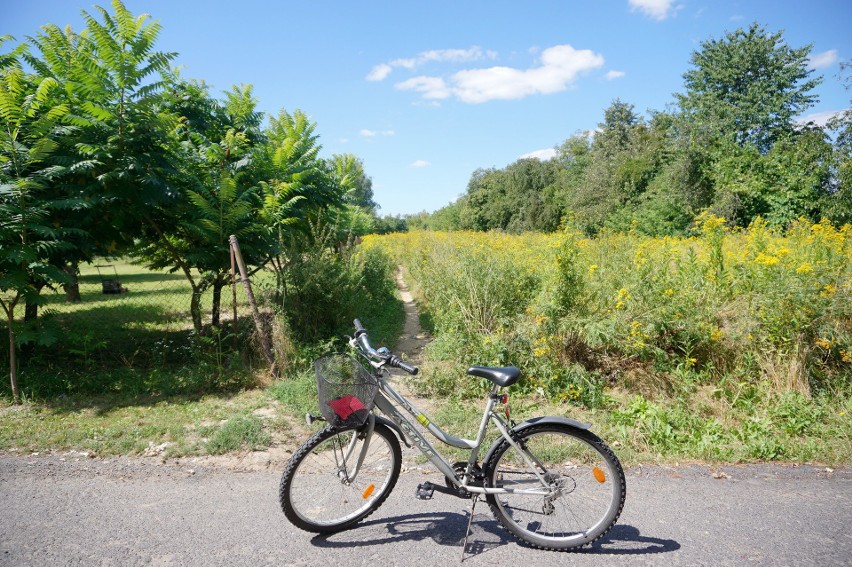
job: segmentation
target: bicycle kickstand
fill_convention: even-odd
[[[475,509],[479,496],[478,494],[472,494],[472,505],[468,522],[465,536],[463,544],[461,562],[463,562],[465,558],[465,554],[467,547],[467,543],[470,532]]]

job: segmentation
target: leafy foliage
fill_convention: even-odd
[[[11,65],[0,72],[0,115],[3,119],[3,128],[0,134],[0,294],[0,302],[8,323],[10,354],[10,374],[13,397],[18,400],[15,315],[15,308],[22,299],[27,303],[37,304],[41,287],[49,283],[63,281],[65,275],[50,262],[52,258],[68,247],[65,239],[71,232],[51,222],[51,214],[62,204],[45,196],[45,190],[62,168],[53,166],[50,161],[57,147],[56,130],[68,108],[55,102],[51,92],[58,86],[55,80],[24,75],[21,69]]]
[[[807,66],[811,46],[791,48],[780,33],[771,33],[758,24],[726,34],[722,39],[704,41],[692,57],[692,68],[684,74],[685,92],[676,96],[677,106],[644,119],[629,102],[616,99],[606,109],[596,131],[576,133],[557,148],[557,157],[544,162],[522,159],[502,169],[477,170],[471,176],[465,196],[433,214],[409,217],[412,228],[526,231],[531,230],[553,231],[565,223],[592,236],[604,228],[622,231],[633,230],[652,235],[687,235],[694,219],[705,212],[724,217],[737,226],[747,226],[759,216],[780,229],[801,216],[817,222],[824,215],[848,223],[848,179],[849,145],[841,116],[830,126],[837,134],[833,142],[826,129],[810,124],[804,127],[795,120],[817,101],[813,89],[822,81]]]
[[[686,93],[677,97],[681,110],[694,120],[715,119],[720,129],[732,133],[735,143],[741,146],[754,145],[761,152],[768,151],[780,137],[793,131],[793,119],[813,105],[817,98],[811,91],[820,83],[820,79],[808,79],[813,72],[807,65],[811,45],[796,49],[787,45],[781,33],[768,33],[764,27],[754,22],[747,30],[739,29],[726,35],[722,40],[706,40],[692,56],[693,69],[684,74]]]

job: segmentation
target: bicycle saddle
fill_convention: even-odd
[[[512,385],[520,378],[521,372],[519,368],[513,366],[505,367],[488,367],[474,366],[467,369],[467,374],[488,379],[495,384],[501,387],[506,387]]]

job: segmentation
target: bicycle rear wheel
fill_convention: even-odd
[[[354,472],[365,443],[366,427],[337,429],[330,426],[317,433],[298,449],[288,462],[281,479],[279,496],[283,512],[290,522],[304,530],[319,533],[333,533],[350,527],[376,510],[385,500],[395,485],[401,469],[401,449],[395,434],[385,426],[376,424],[359,471]]]
[[[507,489],[514,492],[487,495],[486,499],[497,520],[515,536],[538,548],[554,550],[565,550],[589,544],[602,536],[614,525],[622,510],[626,493],[626,480],[618,459],[605,443],[592,433],[568,425],[551,423],[525,427],[513,437],[536,466],[532,468],[524,456],[503,439],[485,466],[485,486]],[[534,495],[516,491],[537,491]]]

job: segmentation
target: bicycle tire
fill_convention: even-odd
[[[288,520],[300,529],[316,533],[333,533],[349,528],[378,509],[395,486],[401,470],[401,448],[396,436],[387,426],[376,423],[364,461],[354,481],[348,481],[348,475],[352,470],[363,445],[366,426],[342,428],[327,427],[314,435],[299,448],[288,461],[281,478],[279,496],[282,509]],[[353,437],[357,437],[356,448],[348,462],[342,463],[341,455]]]
[[[486,495],[486,499],[497,520],[514,536],[537,548],[560,551],[578,548],[590,544],[605,535],[614,525],[621,513],[626,495],[626,482],[623,470],[617,457],[603,441],[591,432],[564,424],[551,423],[527,427],[512,434],[515,441],[547,469],[539,472],[550,485],[549,495],[497,494]],[[542,482],[516,450],[505,439],[494,451],[485,466],[485,482],[488,487],[511,488],[533,488]]]

